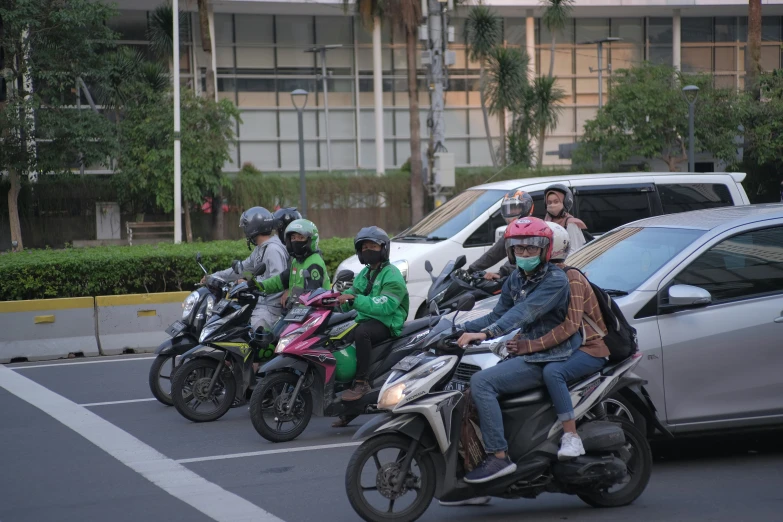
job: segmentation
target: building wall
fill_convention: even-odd
[[[292,90],[302,88],[310,93],[304,113],[307,169],[327,168],[325,115],[318,55],[303,51],[316,44],[340,44],[344,46],[327,53],[329,119],[333,169],[375,168],[371,32],[357,20],[337,10],[332,16],[215,13],[219,97],[232,100],[242,111],[242,123],[237,126],[239,142],[227,171],[236,170],[248,162],[263,171],[292,171],[298,169],[297,118],[290,96]],[[587,120],[594,118],[598,108],[597,48],[578,43],[616,35],[624,41],[604,45],[603,64],[615,70],[640,64],[644,61],[673,64],[673,17],[640,16],[612,18],[573,18],[557,38],[554,72],[567,95],[557,129],[546,139],[545,150],[553,153],[562,144],[575,142]],[[452,18],[456,41],[448,46],[457,53],[456,65],[450,67],[446,106],[447,147],[455,154],[457,166],[481,166],[491,164],[479,100],[478,64],[468,60],[465,43],[464,18]],[[685,72],[711,72],[720,87],[743,88],[747,17],[738,16],[708,17],[682,16],[681,68]],[[403,36],[384,26],[382,53],[386,167],[400,167],[409,157],[409,121],[405,45]],[[769,70],[781,67],[781,16],[764,16],[763,25],[762,65]],[[193,86],[193,71],[200,71],[202,89],[206,56],[202,51],[198,30],[188,32],[181,60],[183,84]],[[144,49],[147,11],[122,11],[112,25],[127,43]],[[535,21],[536,73],[548,74],[551,36],[538,17]],[[527,20],[523,17],[504,17],[504,43],[525,49]],[[421,139],[428,137],[426,123],[429,100],[425,71],[419,64]],[[605,72],[603,84],[604,104],[610,98],[609,83],[611,72]],[[491,120],[491,132],[497,147],[500,131],[496,118]],[[552,155],[546,155],[545,164],[568,164]],[[196,28],[197,16],[191,12],[191,22]]]

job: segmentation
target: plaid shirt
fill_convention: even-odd
[[[565,321],[538,339],[526,340],[518,336],[514,339],[518,342],[518,354],[534,353],[546,350],[560,344],[583,328],[584,334],[584,341],[581,350],[594,357],[609,357],[609,351],[600,334],[582,319],[585,314],[606,333],[606,328],[597,298],[589,283],[578,270],[566,270],[570,288],[570,298],[568,312]],[[557,265],[564,269],[565,265]]]

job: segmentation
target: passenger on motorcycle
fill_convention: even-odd
[[[568,231],[570,238],[571,251],[574,252],[580,249],[585,243],[593,238],[587,231],[587,227],[585,223],[570,214],[574,203],[574,199],[572,191],[566,186],[562,184],[553,184],[545,190],[545,199],[547,211],[544,221],[557,223]]]
[[[607,330],[598,300],[587,279],[577,269],[567,270],[565,263],[569,250],[569,234],[564,228],[554,222],[547,222],[553,233],[553,250],[551,262],[565,270],[569,282],[570,294],[568,313],[565,321],[543,336],[533,340],[527,340],[518,336],[505,344],[509,353],[520,355],[536,353],[558,346],[558,340],[568,338],[581,331],[584,344],[565,361],[547,363],[543,370],[543,378],[559,419],[563,425],[564,431],[558,456],[561,459],[573,458],[586,454],[583,445],[577,432],[573,407],[568,389],[567,383],[598,371],[604,366],[610,353],[602,338]]]
[[[518,220],[509,225],[505,233],[508,261],[514,261],[518,269],[505,282],[499,301],[491,313],[481,318],[463,324],[466,331],[457,342],[461,347],[472,341],[499,337],[519,327],[523,339],[537,339],[564,321],[567,314],[569,298],[568,278],[563,270],[549,262],[552,251],[552,231],[544,221],[534,217],[526,217]],[[513,473],[517,468],[507,454],[508,445],[504,435],[502,415],[497,396],[518,393],[541,386],[543,382],[543,369],[546,363],[566,360],[581,346],[581,335],[577,333],[551,349],[542,352],[508,358],[493,367],[475,373],[470,381],[471,392],[478,411],[482,436],[487,455],[481,464],[464,476],[467,483],[483,483]]]
[[[273,215],[277,221],[277,232],[281,243],[285,244],[285,240],[284,233],[289,224],[296,220],[303,218],[296,208],[291,207],[289,208],[282,208],[275,211]]]
[[[354,240],[355,249],[359,259],[366,266],[353,281],[353,286],[338,298],[344,311],[357,310],[357,324],[354,335],[357,363],[355,382],[353,388],[342,393],[342,401],[353,401],[358,400],[371,391],[371,386],[367,379],[370,367],[372,346],[393,337],[399,336],[409,311],[409,296],[405,280],[397,267],[389,262],[389,256],[391,240],[384,230],[375,226],[361,228]]]
[[[501,214],[508,225],[517,219],[532,215],[534,207],[533,199],[529,194],[522,190],[515,190],[507,193],[504,197],[501,206]],[[504,237],[498,240],[490,249],[477,260],[469,266],[468,271],[473,272],[481,271],[490,268],[507,257]],[[513,263],[507,262],[501,266],[498,273],[488,272],[483,277],[488,280],[499,279],[507,276],[514,272],[515,266]]]
[[[243,270],[253,273],[262,262],[266,264],[266,270],[256,278],[257,282],[276,277],[285,272],[289,262],[289,256],[285,247],[275,233],[278,223],[275,217],[266,209],[262,207],[252,207],[241,214],[239,226],[244,230],[248,246],[252,251],[249,257],[243,261]],[[252,313],[251,324],[254,330],[260,328],[271,329],[283,313],[280,301],[282,290],[259,300]],[[227,281],[243,280],[241,274],[236,274],[232,268],[214,273],[213,275]]]

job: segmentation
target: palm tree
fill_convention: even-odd
[[[534,81],[531,94],[532,100],[532,104],[531,117],[534,127],[538,132],[538,138],[537,165],[542,165],[544,146],[544,140],[547,132],[553,130],[557,125],[562,107],[560,103],[566,96],[565,91],[556,85],[556,78],[548,77],[537,77]]]
[[[161,64],[147,61],[140,52],[128,47],[119,47],[107,57],[107,69],[105,75],[96,87],[96,96],[98,101],[109,113],[113,114],[116,124],[120,120],[122,109],[138,95],[142,86],[156,90],[165,90],[169,83],[169,75]]]
[[[495,47],[488,56],[487,65],[488,72],[487,91],[486,95],[490,113],[499,118],[502,136],[501,145],[501,162],[506,165],[506,139],[505,135],[506,123],[506,111],[514,111],[520,107],[520,100],[524,99],[525,92],[528,88],[527,71],[529,58],[525,52],[514,48]]]
[[[210,30],[209,20],[210,16],[209,9],[209,0],[198,0],[198,5],[199,23],[202,45],[202,49],[206,55],[206,84],[205,97],[214,100],[216,95],[215,88],[215,76],[216,72],[212,66],[212,41],[214,37]],[[196,81],[200,81],[199,77]]]
[[[173,74],[173,9],[171,3],[168,2],[159,6],[150,14],[147,35],[152,51],[159,57],[167,61],[169,71]],[[179,18],[180,36],[180,41],[182,41],[186,35],[186,29],[188,21],[188,15],[180,10]]]
[[[472,9],[466,21],[466,27],[469,57],[473,61],[478,61],[480,68],[479,91],[485,129],[492,161],[494,168],[498,165],[490,130],[488,112],[486,104],[486,83],[485,68],[486,62],[492,51],[502,40],[502,19],[486,6],[480,4]]]
[[[762,69],[760,64],[761,54],[762,11],[761,0],[749,0],[748,17],[748,23],[746,67],[745,86],[746,91],[752,92],[755,99],[759,99],[760,95],[760,91],[758,87],[758,76]]]
[[[564,29],[573,9],[573,0],[541,0],[545,8],[542,18],[542,21],[551,34],[551,48],[549,72],[549,77],[552,79],[553,75],[556,47],[556,32]]]

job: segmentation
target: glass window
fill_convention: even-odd
[[[662,18],[650,17],[648,24],[648,40],[650,44],[658,44],[673,45],[673,37],[672,18]]]
[[[675,278],[672,284],[686,284],[700,287],[710,292],[714,302],[749,298],[783,291],[783,227],[775,227],[743,233],[722,241],[700,256]]]
[[[109,20],[107,25],[113,30],[119,33],[121,40],[147,41],[147,15],[146,11],[141,11],[135,10],[133,11],[121,10],[116,17]]]
[[[629,293],[635,290],[665,264],[703,234],[702,230],[670,228],[643,228],[629,227],[614,231],[586,245],[568,259],[570,265],[580,269],[588,276],[591,282],[607,290],[611,289]]]
[[[439,207],[419,222],[401,234],[397,239],[428,239],[432,241],[436,240],[447,239],[460,232],[480,215],[486,211],[504,196],[505,191],[495,190],[466,190]]]
[[[555,36],[557,45],[566,44],[574,44],[574,21],[568,20],[563,30],[556,31]],[[552,34],[543,23],[540,23],[540,44],[549,46],[551,44]]]
[[[238,101],[239,106],[250,107],[273,107],[277,105],[277,98],[274,79],[241,78],[237,79]],[[286,92],[282,90],[281,97],[285,97],[290,99],[290,95]]]
[[[778,42],[781,41],[781,20],[779,16],[775,16],[771,17],[762,17],[762,41]]]
[[[583,42],[592,41],[608,37],[610,36],[609,19],[595,18],[590,18],[586,19],[576,19],[576,43],[578,44]]]
[[[274,20],[273,16],[263,15],[258,15],[242,14],[235,17],[236,31],[236,41],[237,45],[252,44],[274,44]]]
[[[714,50],[715,61],[714,62],[714,72],[737,72],[737,64],[736,60],[737,56],[737,49],[734,45],[730,47],[716,47]]]
[[[780,47],[778,46],[762,45],[761,50],[761,65],[764,70],[769,71],[780,68]]]
[[[683,17],[681,20],[681,42],[713,42],[713,19],[710,17],[699,17],[689,18]]]
[[[624,224],[651,216],[650,204],[647,192],[642,192],[640,188],[626,187],[597,187],[595,188],[579,188],[576,197],[576,216],[585,222],[589,231],[594,234],[602,234]]]
[[[301,46],[313,44],[314,31],[313,24],[313,17],[309,16],[286,16],[280,15],[275,17],[276,29],[276,37],[278,45],[292,45]]]
[[[316,16],[315,21],[316,41],[318,44],[331,45],[336,44],[353,45],[353,21],[352,17],[344,16]]]
[[[279,47],[276,49],[277,55],[277,62],[279,74],[314,74],[315,68],[315,63],[313,53],[306,53],[303,48],[299,47],[295,48],[285,48]]]
[[[644,42],[643,38],[644,32],[644,18],[613,18],[611,21],[611,36],[622,38],[624,43],[635,43],[640,44]]]
[[[527,45],[526,40],[526,18],[506,18],[504,21],[504,38],[509,45],[513,45],[525,47]]]
[[[649,56],[648,60],[652,63],[657,64],[673,65],[673,53],[672,46],[651,46],[649,50]]]
[[[731,206],[733,202],[728,186],[721,184],[657,184],[657,189],[659,193],[664,213],[670,214],[688,211],[727,206]]]
[[[737,41],[737,29],[738,29],[736,17],[719,17],[715,19],[715,42],[733,42]]]
[[[274,59],[274,49],[270,48],[248,47],[236,47],[236,65],[239,74],[266,74],[273,75],[275,70]]]
[[[713,71],[712,58],[713,47],[683,47],[681,51],[682,68],[683,72],[697,72],[709,73]]]
[[[466,45],[466,33],[465,28],[466,18],[459,18],[451,17],[449,25],[454,28],[454,40],[453,45]],[[405,42],[404,38],[403,40],[398,41],[394,42],[398,44]]]
[[[233,37],[233,20],[231,14],[220,14],[216,13],[214,16],[214,21],[215,39],[216,45],[223,44],[230,44],[234,42]]]
[[[268,111],[243,111],[241,115],[242,123],[240,126],[240,137],[243,139],[264,139],[277,138],[277,116],[275,110]]]
[[[473,232],[465,242],[463,246],[466,247],[489,246],[495,244],[495,230],[499,227],[506,226],[506,223],[499,211],[497,211],[482,225]]]

